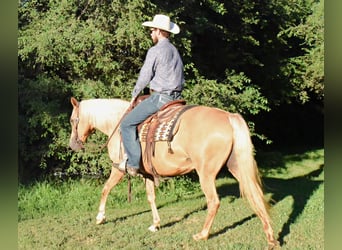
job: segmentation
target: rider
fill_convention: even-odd
[[[132,102],[149,83],[151,95],[143,101],[122,119],[120,128],[124,149],[126,153],[125,159],[120,163],[119,168],[121,171],[125,171],[132,176],[136,176],[139,170],[141,155],[141,148],[137,131],[137,126],[150,116],[158,111],[163,105],[176,99],[180,99],[184,84],[183,63],[179,53],[175,47],[169,40],[170,33],[177,34],[181,31],[178,25],[170,21],[169,16],[159,14],[154,16],[153,21],[144,22],[142,26],[150,27],[152,40],[154,44],[148,51],[137,81],[132,93]]]

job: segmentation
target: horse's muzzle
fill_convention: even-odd
[[[84,146],[82,141],[78,139],[72,139],[74,140],[70,140],[69,147],[74,151],[84,150]]]

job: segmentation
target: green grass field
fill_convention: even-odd
[[[146,229],[152,224],[152,216],[145,195],[143,182],[138,177],[132,180],[133,199],[131,203],[127,203],[127,183],[126,179],[112,190],[108,200],[106,213],[107,221],[103,226],[94,224],[104,180],[59,180],[40,182],[30,186],[20,186],[18,196],[18,249],[25,249],[180,249],[265,249],[267,243],[260,221],[252,212],[247,202],[239,197],[238,183],[224,170],[218,176],[216,186],[222,202],[211,231],[210,238],[206,241],[194,242],[191,236],[200,231],[206,215],[206,202],[198,182],[189,176],[171,179],[163,183],[157,189],[157,203],[161,220],[161,229],[153,234]],[[271,214],[275,235],[281,244],[282,249],[324,249],[324,149],[319,149],[298,154],[260,153],[257,157],[264,184],[265,195],[272,205]]]

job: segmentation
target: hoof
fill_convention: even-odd
[[[152,232],[157,232],[159,230],[159,226],[152,225],[147,229]]]
[[[96,223],[97,225],[102,224],[104,224],[106,220],[105,216],[102,214],[98,214],[96,218]]]
[[[96,220],[96,224],[98,225],[103,224],[106,222],[106,219],[104,218],[100,220]]]
[[[209,235],[203,235],[202,233],[198,233],[198,234],[193,235],[193,239],[196,241],[203,240],[207,240]]]
[[[265,249],[270,250],[274,250],[281,249],[280,244],[278,241],[274,241],[274,242],[269,243],[267,248]]]

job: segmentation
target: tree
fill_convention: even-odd
[[[286,28],[278,35],[288,38],[295,37],[301,39],[303,43],[301,47],[303,54],[289,59],[283,70],[285,75],[289,76],[292,85],[294,90],[293,94],[297,96],[302,103],[308,102],[312,98],[320,100],[323,100],[324,96],[324,0],[310,0],[308,5],[312,6],[312,12],[307,16],[303,17],[300,24]]]

